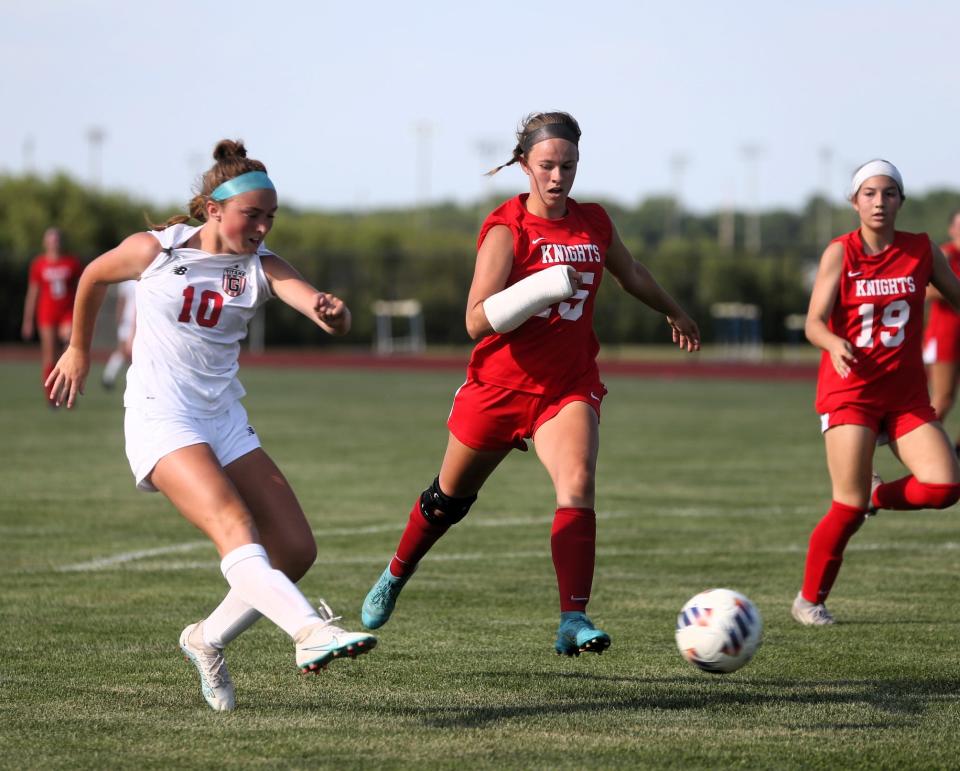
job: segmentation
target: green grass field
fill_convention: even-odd
[[[439,543],[410,583],[372,655],[336,664],[320,678],[298,676],[289,639],[264,621],[232,645],[227,654],[239,695],[236,712],[216,715],[202,701],[195,673],[176,648],[180,629],[209,611],[225,591],[214,549],[159,496],[136,493],[123,451],[121,394],[102,392],[94,377],[79,410],[69,414],[47,410],[36,390],[36,365],[0,363],[4,447],[0,478],[0,577],[0,767],[5,768],[637,768],[956,768],[960,714],[959,541],[956,512],[882,513],[855,537],[829,606],[841,623],[826,629],[802,628],[790,619],[789,606],[801,578],[806,539],[830,499],[811,384],[607,378],[598,487],[598,560],[591,615],[614,639],[605,655],[558,658],[551,651],[557,616],[549,537],[553,503],[549,480],[532,453],[514,453],[488,483],[468,518]],[[355,628],[363,595],[391,555],[413,499],[434,478],[445,440],[444,419],[461,373],[247,370],[247,405],[264,445],[290,478],[314,527],[321,557],[302,584],[308,596],[325,598]],[[736,588],[754,599],[765,619],[764,644],[748,667],[724,678],[700,673],[680,658],[672,641],[676,612],[689,596],[712,585]],[[878,468],[892,477],[897,466],[884,454]]]

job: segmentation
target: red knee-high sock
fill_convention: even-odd
[[[939,484],[919,482],[912,474],[900,479],[879,485],[873,496],[873,504],[880,508],[896,510],[939,509],[948,507],[960,500],[960,484]]]
[[[592,508],[557,508],[551,534],[551,549],[559,590],[561,611],[584,611],[590,598],[595,562],[596,522],[595,513]]]
[[[407,525],[402,535],[395,555],[390,562],[390,572],[397,577],[404,577],[412,574],[418,563],[436,542],[449,528],[444,526],[431,523],[424,517],[421,511],[420,497],[418,497],[411,510]]]
[[[810,538],[802,591],[802,596],[810,602],[817,603],[824,602],[837,576],[842,562],[844,550],[850,538],[860,527],[864,520],[865,510],[833,501],[830,509],[814,529]]]

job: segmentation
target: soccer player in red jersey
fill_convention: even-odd
[[[955,402],[960,374],[960,313],[954,310],[935,287],[928,286],[929,313],[924,338],[924,358],[930,383],[932,405],[940,420],[944,421]],[[950,241],[940,246],[954,273],[960,275],[960,209],[950,215],[948,233]],[[956,452],[960,455],[960,436],[954,442]]]
[[[450,434],[438,477],[415,501],[397,551],[363,603],[362,622],[369,628],[379,628],[389,619],[399,593],[431,546],[468,512],[484,482],[512,449],[525,450],[528,437],[534,440],[536,452],[555,485],[556,505],[551,542],[560,595],[561,622],[555,646],[559,654],[576,655],[583,651],[603,652],[611,639],[584,614],[591,592],[595,554],[595,474],[598,450],[600,405],[605,392],[595,360],[599,345],[591,323],[596,295],[605,267],[626,291],[666,317],[675,343],[689,352],[700,349],[698,326],[628,251],[603,208],[568,198],[578,167],[580,128],[566,112],[533,113],[521,124],[512,158],[493,172],[517,162],[529,179],[529,192],[511,199],[492,212],[481,227],[474,275],[467,302],[466,325],[470,338],[478,340],[467,369],[467,380],[457,391],[447,423]]]
[[[42,362],[42,382],[45,382],[62,350],[70,339],[74,299],[77,285],[82,269],[80,261],[74,256],[62,253],[60,230],[48,227],[43,236],[44,253],[34,258],[30,265],[28,287],[25,301],[21,332],[23,339],[28,340],[33,337],[35,320],[41,344]]]
[[[808,626],[834,623],[824,604],[838,573],[846,544],[868,515],[880,508],[900,510],[949,507],[960,498],[960,469],[952,447],[930,402],[921,351],[925,287],[931,282],[955,308],[960,308],[960,284],[939,248],[926,235],[895,231],[895,220],[904,200],[901,173],[888,161],[873,160],[859,168],[853,178],[849,197],[860,218],[860,228],[833,240],[822,254],[809,305],[805,332],[810,342],[823,350],[819,372],[816,403],[824,435],[833,503],[810,537],[803,585],[792,606],[793,618]],[[885,440],[910,474],[888,484],[870,476],[877,439]]]

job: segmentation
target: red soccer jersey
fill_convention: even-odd
[[[593,309],[612,235],[612,224],[604,209],[596,204],[580,204],[568,198],[566,216],[555,221],[530,214],[525,205],[528,194],[522,194],[504,203],[488,216],[477,239],[479,248],[492,226],[507,226],[513,234],[514,262],[506,286],[556,264],[568,264],[584,276],[583,286],[569,299],[556,304],[528,320],[510,333],[486,335],[475,347],[468,366],[468,375],[481,382],[535,394],[561,394],[569,387],[590,377],[600,380],[595,357],[600,347],[593,328]]]
[[[902,409],[919,401],[928,401],[926,379],[922,358],[924,293],[932,272],[932,252],[928,235],[896,231],[892,245],[877,255],[866,255],[858,230],[835,239],[844,246],[844,254],[838,294],[828,326],[832,332],[852,344],[857,361],[846,379],[841,378],[834,369],[828,352],[822,354],[818,380],[816,410],[823,414],[847,405],[863,405],[886,411]]]
[[[72,310],[77,284],[83,268],[79,260],[71,255],[62,255],[56,259],[51,259],[44,255],[39,255],[32,261],[29,274],[29,282],[38,286],[37,316],[38,324],[55,323],[64,316],[69,314]]]

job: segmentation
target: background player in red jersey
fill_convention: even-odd
[[[82,266],[78,258],[61,252],[61,235],[58,229],[50,228],[45,231],[43,238],[44,253],[34,258],[30,265],[28,287],[25,300],[22,327],[22,338],[28,340],[33,337],[35,320],[41,344],[42,362],[42,381],[46,381],[56,361],[70,337],[71,331],[74,297]]]
[[[960,372],[960,313],[954,310],[935,287],[928,286],[927,295],[930,305],[924,340],[924,359],[929,379],[932,405],[940,420],[944,421],[955,402]],[[952,213],[949,220],[948,234],[951,240],[940,246],[954,273],[960,275],[960,209]],[[954,442],[956,452],[960,455],[960,436]]]
[[[904,199],[902,177],[888,161],[877,160],[866,163],[854,174],[850,198],[860,218],[860,228],[834,240],[823,253],[810,300],[805,332],[810,342],[823,350],[818,380],[816,408],[821,417],[833,498],[832,506],[811,534],[803,585],[792,606],[793,618],[806,625],[826,625],[834,622],[824,603],[837,575],[846,544],[863,523],[865,516],[879,509],[946,508],[960,499],[960,468],[949,441],[931,405],[923,367],[921,345],[925,287],[930,281],[955,308],[960,308],[960,284],[939,248],[926,235],[895,231],[895,219]],[[886,484],[870,477],[877,438],[882,435],[911,474]]]
[[[388,621],[400,591],[429,549],[452,525],[464,518],[486,479],[512,448],[526,449],[525,439],[533,437],[537,454],[554,482],[556,509],[551,541],[560,595],[561,622],[556,641],[557,653],[574,656],[583,651],[603,652],[611,638],[593,625],[585,613],[592,586],[595,549],[594,485],[599,439],[600,404],[605,392],[595,360],[599,346],[592,324],[594,302],[605,266],[626,291],[667,317],[676,344],[690,352],[700,348],[699,330],[693,321],[628,251],[601,206],[579,203],[568,197],[578,167],[580,127],[569,114],[557,112],[529,115],[521,126],[511,160],[502,166],[518,163],[529,178],[529,192],[507,201],[488,217],[479,234],[475,272],[467,303],[466,328],[472,339],[480,340],[471,355],[465,384],[457,391],[447,425],[451,432],[438,477],[415,501],[396,553],[363,602],[362,619],[367,628],[377,628]]]

